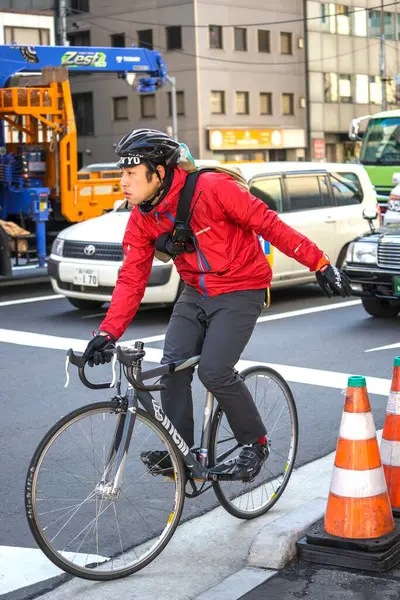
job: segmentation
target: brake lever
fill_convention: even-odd
[[[113,356],[111,364],[112,372],[112,380],[110,384],[110,388],[112,388],[115,386],[117,379],[116,367],[117,359],[117,353],[115,349]]]
[[[69,354],[67,354],[65,364],[66,382],[64,386],[64,388],[67,388],[69,384],[70,380],[69,368],[70,364],[70,358]]]

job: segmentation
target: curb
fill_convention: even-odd
[[[327,497],[319,497],[306,504],[300,506],[288,514],[264,526],[256,535],[251,545],[247,559],[247,566],[207,590],[193,600],[239,600],[242,596],[277,574],[278,570],[283,569],[289,561],[295,557],[297,553],[296,543],[314,523],[323,517],[326,507]]]
[[[265,525],[256,535],[250,548],[247,563],[251,567],[277,570],[281,569],[291,560],[295,557],[297,552],[296,543],[316,521],[323,517],[326,507],[326,498],[320,497],[296,509],[284,517],[278,519],[270,524]]]

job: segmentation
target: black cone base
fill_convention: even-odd
[[[305,536],[297,542],[298,554],[300,559],[324,565],[339,566],[359,570],[363,570],[375,572],[384,572],[400,564],[400,521],[395,519],[395,531],[383,537],[374,539],[352,540],[331,536],[324,531],[323,524],[323,518],[311,527]]]

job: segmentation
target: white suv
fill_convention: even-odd
[[[270,208],[278,212],[282,220],[308,237],[329,255],[332,261],[339,265],[343,263],[348,245],[354,238],[369,229],[363,214],[365,208],[369,214],[375,213],[377,204],[375,191],[363,166],[354,164],[285,163],[252,163],[225,165],[239,169],[249,183],[251,193],[266,202]],[[61,232],[54,242],[48,265],[49,274],[53,288],[56,292],[65,295],[75,307],[83,309],[97,308],[110,301],[123,257],[121,243],[130,212],[122,206],[102,216],[70,226]],[[172,261],[164,263],[154,258],[151,274],[142,303],[174,303],[182,288],[179,276]],[[315,282],[315,275],[307,268],[265,243],[264,248],[273,267],[273,288]]]

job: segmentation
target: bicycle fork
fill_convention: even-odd
[[[101,499],[108,500],[115,500],[119,497],[121,490],[129,447],[136,419],[137,397],[133,390],[132,386],[129,386],[127,393],[128,406],[126,412],[120,412],[117,422],[111,446],[102,478],[100,482],[96,485],[96,493]]]

